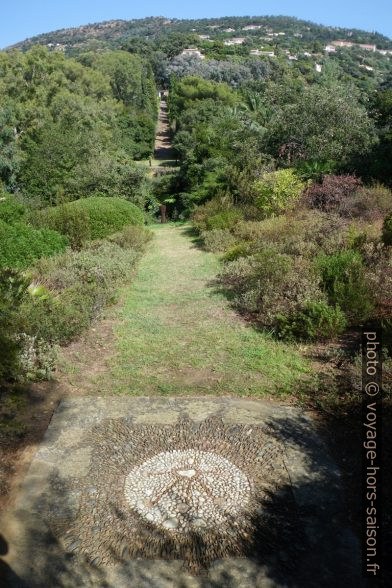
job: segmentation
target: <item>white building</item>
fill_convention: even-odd
[[[239,37],[238,38],[234,38],[224,41],[224,44],[228,46],[236,45],[240,45],[244,43],[245,42],[245,38]]]
[[[376,45],[374,44],[360,44],[342,40],[332,41],[331,45],[335,47],[344,48],[360,47],[362,49],[369,51],[375,52],[376,50]]]
[[[336,52],[336,47],[334,45],[330,45],[330,44],[325,46],[324,51],[328,53]]]
[[[321,64],[317,64],[316,62],[315,67],[316,72],[320,73],[322,70],[322,66]]]
[[[244,27],[241,29],[245,31],[250,30],[257,30],[262,28],[262,25],[248,25]]]
[[[257,56],[275,57],[275,53],[272,51],[263,51],[259,49],[253,49],[250,51],[250,55]]]
[[[200,59],[204,59],[206,57],[196,48],[187,48],[183,50],[180,55],[183,56],[193,56]]]

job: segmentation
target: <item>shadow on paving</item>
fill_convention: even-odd
[[[285,443],[288,470],[292,485],[283,486],[260,504],[260,512],[253,521],[255,532],[243,546],[241,556],[215,561],[207,571],[198,576],[193,576],[184,569],[180,561],[170,561],[173,540],[168,531],[167,541],[162,544],[156,560],[143,560],[143,547],[136,558],[120,561],[112,567],[101,567],[72,554],[72,544],[67,553],[51,531],[43,514],[48,509],[72,517],[72,504],[66,482],[55,483],[55,491],[37,498],[28,510],[20,510],[16,513],[19,523],[23,523],[23,534],[17,543],[17,548],[24,561],[18,566],[23,572],[12,570],[2,561],[3,585],[12,588],[20,587],[36,588],[44,586],[72,587],[93,586],[120,588],[125,587],[170,587],[183,588],[194,586],[205,588],[302,587],[335,587],[351,585],[362,586],[358,544],[347,524],[344,504],[342,500],[339,473],[326,453],[322,442],[303,418],[283,419],[269,418],[266,422]],[[204,547],[201,536],[195,532],[194,539],[195,550],[202,554]],[[299,452],[303,459],[302,467],[293,456]],[[124,516],[116,504],[112,504],[119,517]],[[1,552],[5,554],[6,532]]]

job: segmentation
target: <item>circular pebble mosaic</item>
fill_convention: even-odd
[[[246,476],[230,461],[214,453],[190,449],[183,451],[174,450],[160,453],[132,470],[127,477],[125,483],[125,496],[130,505],[148,521],[167,529],[179,532],[186,532],[196,528],[208,528],[224,524],[228,514],[235,516],[243,510],[250,498],[250,484]]]
[[[137,425],[127,418],[108,419],[93,427],[70,451],[70,458],[79,449],[90,455],[89,468],[83,467],[83,474],[65,479],[54,475],[47,511],[49,526],[68,552],[85,557],[95,565],[108,565],[140,558],[151,559],[157,558],[183,560],[191,572],[198,573],[213,561],[224,557],[244,555],[253,541],[260,545],[260,537],[255,539],[261,513],[270,495],[289,484],[285,466],[283,445],[271,427],[223,423],[221,418],[211,417],[199,423],[184,418],[174,425]]]

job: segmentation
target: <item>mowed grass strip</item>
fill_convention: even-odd
[[[311,374],[310,364],[302,357],[298,348],[278,342],[267,334],[259,332],[247,324],[233,311],[224,295],[216,290],[212,283],[221,266],[217,256],[200,250],[189,235],[189,227],[168,224],[153,227],[155,238],[141,262],[137,276],[130,287],[122,293],[126,302],[119,311],[117,332],[116,351],[110,363],[112,379],[111,391],[136,395],[173,394],[189,395],[202,394],[259,396],[272,395],[284,395],[299,389]]]

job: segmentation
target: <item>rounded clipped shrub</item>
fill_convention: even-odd
[[[68,239],[64,236],[55,231],[46,228],[38,229],[32,227],[21,223],[16,223],[11,225],[0,220],[0,267],[5,267],[21,269],[25,269],[30,266],[33,262],[42,257],[47,257],[63,251],[68,246]]]
[[[15,198],[10,195],[2,194],[0,192],[0,220],[5,222],[8,224],[13,224],[22,221],[25,214],[25,207],[21,204],[16,201]]]
[[[392,246],[392,213],[389,213],[384,220],[382,232],[382,240],[384,244],[388,246]]]
[[[71,241],[78,247],[84,241],[91,239],[100,239],[119,231],[127,225],[143,225],[144,221],[143,212],[134,204],[121,198],[97,196],[78,200],[55,207],[40,211],[36,218],[36,222],[41,226],[45,226],[56,230],[70,237]]]
[[[305,304],[303,308],[289,315],[279,315],[277,318],[277,331],[281,337],[290,340],[314,341],[321,340],[327,340],[335,337],[344,331],[347,325],[347,320],[345,315],[339,306],[332,307],[324,301],[310,301]]]
[[[62,205],[52,209],[47,209],[38,213],[37,224],[49,227],[64,235],[66,235],[72,248],[79,249],[83,246],[83,243],[91,238],[91,230],[89,218],[87,211],[79,207],[73,206]]]

